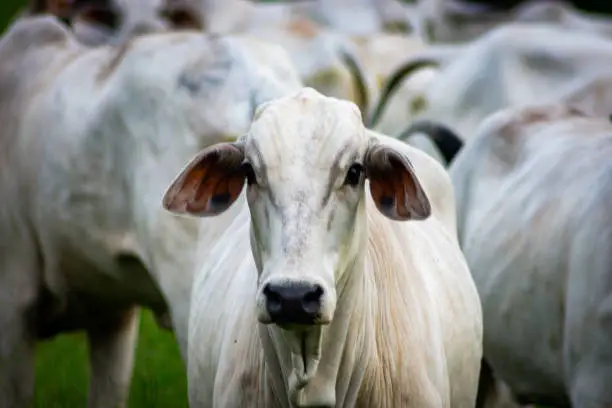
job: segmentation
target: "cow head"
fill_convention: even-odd
[[[431,214],[430,203],[407,157],[400,152],[378,142],[364,127],[359,111],[353,103],[324,96],[310,88],[304,88],[295,94],[266,103],[258,109],[248,134],[235,143],[221,143],[205,149],[191,161],[170,186],[163,199],[163,206],[171,212],[207,217],[222,213],[236,201],[246,185],[246,195],[251,216],[251,248],[259,274],[257,301],[258,320],[264,324],[274,324],[283,329],[283,338],[291,343],[287,346],[300,362],[292,365],[300,381],[308,381],[316,369],[320,355],[321,326],[332,322],[337,301],[349,276],[359,271],[367,241],[365,204],[366,179],[369,180],[369,193],[378,211],[392,220],[423,220]]]
[[[123,41],[136,35],[153,32],[159,32],[169,30],[202,29],[202,19],[199,8],[199,3],[195,0],[35,0],[30,7],[30,14],[39,14],[48,13],[56,16],[72,26],[78,40],[89,45],[96,45]]]

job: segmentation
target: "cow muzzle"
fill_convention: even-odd
[[[264,284],[261,293],[261,301],[260,306],[265,309],[265,313],[260,313],[260,322],[276,324],[280,326],[303,325],[314,325],[327,324],[332,319],[329,310],[329,297],[324,285],[312,282],[283,280],[281,281],[270,281]]]

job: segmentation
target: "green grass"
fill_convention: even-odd
[[[185,370],[178,348],[172,333],[160,330],[149,312],[143,312],[141,316],[140,331],[135,366],[130,395],[129,408],[158,408],[182,408],[188,406]],[[84,334],[72,334],[60,336],[51,341],[40,343],[37,349],[36,374],[35,408],[83,408],[86,404],[89,376],[87,360],[87,347]]]

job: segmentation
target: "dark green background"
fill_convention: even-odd
[[[4,28],[9,24],[16,12],[27,4],[27,1],[23,0],[0,0],[0,27],[4,32]]]

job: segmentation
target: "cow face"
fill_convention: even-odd
[[[323,325],[332,322],[337,294],[343,284],[343,280],[361,260],[367,240],[365,208],[365,180],[369,178],[369,190],[375,205],[382,214],[394,220],[424,219],[430,215],[430,204],[406,156],[390,147],[382,145],[368,135],[356,106],[349,102],[323,96],[309,87],[291,96],[277,99],[259,107],[248,135],[234,143],[221,143],[203,150],[181,173],[166,192],[163,203],[168,211],[207,217],[219,214],[235,203],[246,183],[246,194],[251,215],[251,248],[259,274],[257,302],[259,322],[266,324],[273,323],[290,330],[303,330],[310,326]]]

